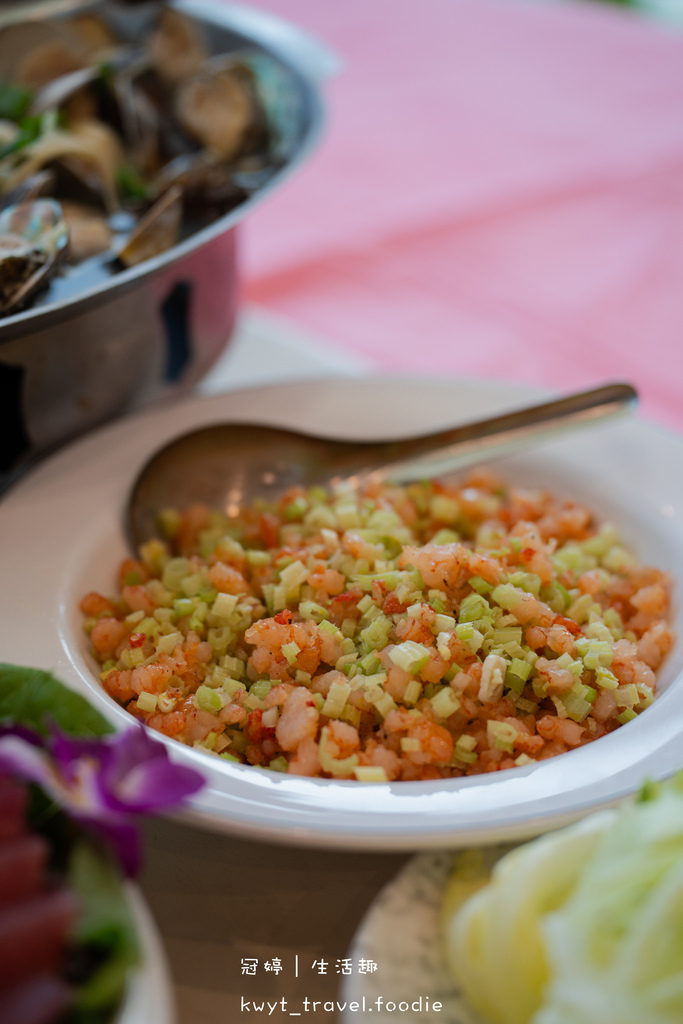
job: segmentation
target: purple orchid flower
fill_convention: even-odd
[[[140,864],[140,850],[137,830],[131,821],[131,815],[159,811],[177,804],[203,786],[204,778],[195,770],[171,763],[164,744],[150,738],[140,725],[116,736],[95,740],[82,740],[65,735],[55,729],[46,741],[20,727],[0,731],[0,770],[11,772],[35,783],[72,817],[102,835],[113,847],[126,873],[134,875]]]

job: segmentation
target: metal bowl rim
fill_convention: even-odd
[[[21,336],[48,328],[52,322],[60,322],[83,311],[81,307],[91,308],[101,298],[105,301],[110,295],[134,286],[137,281],[151,277],[186,257],[233,228],[297,168],[313,150],[321,134],[324,121],[324,108],[318,80],[304,69],[288,61],[288,57],[255,38],[253,43],[273,57],[301,80],[307,92],[311,108],[310,127],[293,157],[273,175],[266,184],[232,210],[162,254],[114,275],[111,279],[58,301],[35,307],[2,319],[0,323],[0,344]],[[202,16],[194,15],[196,21],[245,34],[241,29],[235,29],[230,19],[230,8],[208,0],[204,0],[200,5]],[[189,5],[181,0],[171,4],[188,13]]]

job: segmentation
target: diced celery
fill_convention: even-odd
[[[269,762],[268,766],[270,770],[286,773],[288,770],[288,760],[283,756],[278,756]]]
[[[461,703],[449,686],[445,687],[431,698],[431,704],[434,711],[438,717],[445,720],[452,714],[459,710]]]
[[[584,594],[572,602],[566,611],[566,616],[580,625],[588,621],[591,610],[595,610],[599,613],[602,611],[600,605],[596,603],[592,595],[588,594]]]
[[[261,700],[263,700],[273,687],[273,682],[267,678],[253,682],[249,690],[250,695],[255,696]]]
[[[324,619],[329,619],[329,613],[325,608],[313,601],[302,601],[299,606],[299,611],[303,620],[311,620],[319,623]]]
[[[541,578],[535,574],[526,572],[517,572],[508,576],[508,583],[526,592],[531,593],[536,597],[539,596],[541,585]]]
[[[324,706],[325,699],[321,693],[316,692],[311,694],[311,696],[318,711],[322,711],[322,707]]]
[[[219,692],[205,685],[201,685],[197,690],[195,696],[195,701],[198,707],[203,710],[215,713],[219,712],[222,708],[223,704]]]
[[[359,709],[346,703],[340,715],[340,719],[347,722],[356,728],[360,725],[361,713]]]
[[[489,720],[487,722],[487,738],[490,746],[492,744],[505,752],[512,753],[514,748],[514,742],[517,737],[517,731],[514,725],[504,722]]]
[[[417,752],[421,751],[421,743],[417,738],[407,737],[402,737],[400,741],[400,746],[402,751],[407,753],[410,752]]]
[[[331,718],[339,718],[349,695],[351,691],[351,686],[347,683],[342,683],[334,680],[331,685],[321,711],[321,713]]]
[[[515,706],[520,710],[527,713],[534,713],[538,711],[538,705],[535,703],[522,697],[518,697],[515,701]]]
[[[493,586],[487,582],[480,576],[473,576],[468,581],[471,588],[477,593],[481,595],[489,593],[493,590]]]
[[[262,715],[261,722],[265,728],[275,728],[279,718],[279,708],[276,706],[272,706],[265,710]]]
[[[474,737],[467,734],[462,734],[456,742],[455,746],[458,751],[465,751],[472,752],[476,747],[477,741]]]
[[[156,695],[142,690],[137,699],[137,707],[142,711],[148,713],[156,712],[158,700]]]
[[[389,657],[394,664],[413,675],[418,673],[428,661],[430,656],[429,649],[418,643],[408,640],[394,647],[389,653]]]
[[[136,648],[132,649],[126,649],[121,652],[121,660],[126,668],[130,669],[140,666],[145,660],[145,656],[142,648]]]
[[[173,592],[178,592],[181,588],[181,581],[193,573],[193,569],[192,565],[187,558],[171,558],[164,568],[161,579],[162,584],[168,589]]]
[[[298,595],[300,587],[306,580],[310,573],[306,566],[300,561],[296,560],[281,571],[280,576],[280,585],[284,587],[287,599],[287,601],[294,600]]]
[[[359,635],[361,640],[367,645],[369,649],[368,653],[374,650],[381,650],[388,644],[388,635],[393,627],[393,622],[381,612],[377,617],[369,626],[362,630]]]
[[[510,584],[501,584],[494,589],[491,594],[491,599],[496,602],[499,606],[507,610],[512,611],[517,607],[523,599],[519,590]]]
[[[454,617],[441,613],[437,614],[430,628],[433,634],[436,635],[443,632],[455,630],[456,622]]]
[[[485,618],[490,611],[490,607],[487,600],[481,595],[476,593],[471,593],[460,603],[458,619],[460,623],[464,623],[473,622],[480,619]]]
[[[514,658],[510,663],[506,672],[506,682],[508,675],[516,677],[525,683],[528,679],[531,671],[531,665],[527,662],[518,658]]]
[[[283,644],[281,650],[289,665],[291,666],[296,663],[297,656],[301,651],[298,645],[293,641],[289,643]]]
[[[397,706],[395,702],[389,693],[383,692],[378,698],[371,700],[374,706],[383,719],[391,710],[395,710]]]
[[[211,612],[219,618],[226,620],[230,620],[237,607],[238,600],[238,596],[220,592],[216,597],[211,608]]]
[[[270,564],[271,560],[271,555],[267,552],[258,550],[250,549],[245,552],[245,556],[248,564],[254,567],[264,566]]]
[[[422,693],[422,685],[417,679],[411,679],[407,686],[403,698],[403,703],[408,704],[416,704],[420,698]]]
[[[448,528],[443,528],[438,531],[431,539],[430,543],[438,546],[442,546],[457,542],[460,540],[460,534],[453,530]]]
[[[618,722],[623,725],[637,717],[635,711],[631,708],[627,708],[621,713],[617,717]]]
[[[636,564],[632,554],[620,545],[613,545],[602,559],[602,565],[612,572],[619,573],[631,568]]]
[[[228,696],[232,697],[236,694],[238,690],[246,690],[246,685],[242,682],[238,680],[229,678],[221,683],[221,687]]]
[[[631,708],[638,705],[640,700],[640,696],[638,692],[635,684],[627,684],[625,685],[620,685],[614,693],[618,707],[626,707]]]
[[[353,768],[353,773],[358,781],[372,783],[384,783],[388,782],[388,778],[385,769],[381,767],[371,766],[357,766]]]
[[[484,639],[484,635],[470,623],[463,623],[457,625],[455,629],[455,633],[457,637],[468,645],[472,653],[476,653],[480,649]]]

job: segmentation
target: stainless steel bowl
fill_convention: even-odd
[[[298,166],[313,148],[321,130],[322,112],[319,82],[334,70],[334,56],[300,30],[276,18],[238,5],[180,0],[173,5],[204,26],[210,47],[217,54],[248,46],[265,52],[278,61],[294,125],[284,164],[266,184],[236,208],[160,256],[99,281],[75,295],[46,303],[0,320],[0,407],[3,411],[3,430],[0,442],[0,486],[5,485],[37,457],[82,432],[143,404],[189,391],[206,374],[228,342],[234,323],[237,304],[236,225]],[[52,3],[22,4],[3,11],[0,22],[26,17],[28,8],[32,18],[59,18],[81,8],[117,7],[106,1],[58,0]],[[149,16],[155,4],[141,4],[134,16]]]

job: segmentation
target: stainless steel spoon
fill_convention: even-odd
[[[637,391],[629,384],[615,383],[429,435],[392,441],[371,442],[330,439],[277,428],[237,423],[218,424],[194,430],[178,437],[157,452],[141,469],[129,495],[125,526],[132,549],[156,534],[158,512],[165,507],[184,508],[197,501],[235,516],[240,507],[258,497],[273,497],[293,485],[337,484],[345,480],[355,486],[370,477],[400,481],[429,478],[548,439],[566,431],[628,412],[638,401]]]

